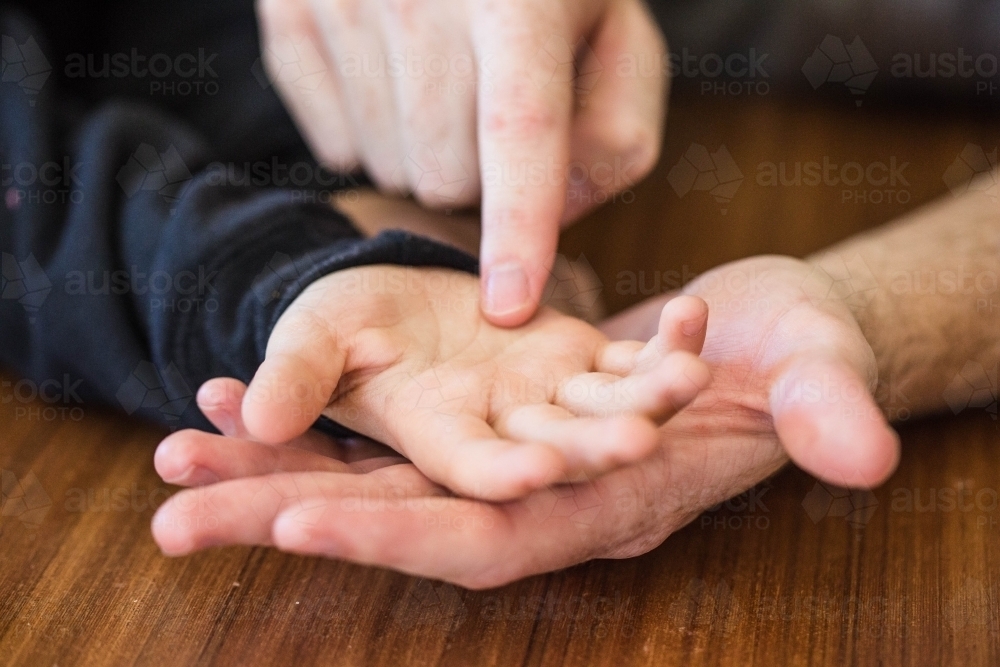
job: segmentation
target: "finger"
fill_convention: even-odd
[[[270,545],[273,522],[280,512],[291,509],[299,512],[320,501],[351,511],[364,505],[365,499],[376,505],[392,505],[412,496],[430,497],[439,492],[411,466],[396,466],[366,475],[310,472],[277,474],[229,481],[179,492],[166,501],[153,517],[152,530],[154,538],[164,553],[173,556],[184,555],[207,547],[238,544],[247,545]]]
[[[656,345],[658,352],[664,354],[675,351],[686,351],[696,355],[700,354],[704,344],[709,314],[708,304],[699,297],[683,295],[669,301],[664,307],[660,317]]]
[[[246,429],[241,415],[242,403],[248,387],[242,382],[232,378],[215,378],[207,381],[199,388],[196,399],[199,408],[208,420],[225,436],[242,439],[250,439],[250,434]]]
[[[339,558],[362,564],[393,568],[413,575],[441,579],[474,589],[495,587],[523,577],[571,565],[603,553],[606,545],[617,543],[634,529],[634,518],[627,512],[613,512],[608,489],[601,490],[600,481],[548,489],[519,502],[498,505],[457,498],[412,499],[393,511],[369,503],[352,512],[324,497],[303,499],[303,509],[292,507],[279,513],[272,534],[276,547],[295,553]]]
[[[776,430],[783,445],[793,461],[808,472],[830,483],[848,487],[870,488],[884,482],[897,466],[900,454],[898,436],[890,427],[871,394],[868,385],[849,364],[833,358],[793,360],[775,381],[770,394],[770,404]]]
[[[216,378],[205,382],[199,390],[197,397],[198,406],[208,419],[223,435],[243,440],[254,440],[243,422],[242,405],[247,389],[246,384],[231,378]],[[396,453],[383,446],[367,441],[336,441],[327,435],[311,429],[301,436],[280,445],[312,452],[322,456],[360,465],[362,460],[391,456]],[[364,467],[370,467],[371,463],[365,463]]]
[[[502,437],[518,441],[541,441],[560,449],[567,462],[567,474],[570,479],[582,474],[599,475],[618,467],[644,459],[659,446],[659,434],[655,425],[648,420],[633,418],[601,419],[577,417],[564,408],[550,404],[521,406],[513,409],[492,425]]]
[[[402,452],[430,479],[463,496],[493,501],[502,501],[521,497],[567,476],[567,460],[555,447],[533,438],[520,442],[502,438],[481,418],[468,414],[450,415],[428,410],[408,413],[406,419],[393,424],[394,439]],[[399,436],[401,428],[406,430],[406,437]]]
[[[646,345],[633,341],[620,341],[607,343],[597,354],[595,366],[597,371],[624,376],[639,370],[649,370],[657,364],[662,357],[674,351],[686,351],[696,355],[701,353],[707,332],[708,306],[702,299],[692,296],[679,296],[667,302],[661,311],[657,334]]]
[[[299,449],[279,447],[192,430],[184,430],[173,434],[164,439],[157,448],[154,458],[154,463],[158,474],[167,483],[183,486],[196,486],[215,483],[224,480],[244,478],[280,472],[350,472],[350,467],[344,462],[312,452]]]
[[[389,51],[384,36],[380,31],[376,3],[362,2],[347,11],[338,3],[321,0],[311,0],[310,4],[335,72],[350,123],[354,131],[356,147],[367,172],[383,191],[395,193],[408,193],[410,183],[398,183],[396,171],[403,159],[399,114],[392,90]]]
[[[246,429],[256,440],[271,444],[287,442],[306,433],[330,402],[346,363],[346,352],[335,333],[304,308],[298,311],[286,313],[279,321],[269,339],[265,360],[258,369],[243,399],[242,414]]]
[[[480,182],[476,128],[476,69],[467,33],[451,29],[455,24],[464,22],[461,17],[434,11],[403,11],[398,3],[377,3],[383,17],[388,44],[407,45],[407,51],[423,56],[402,76],[393,77],[392,81],[395,103],[399,111],[403,161],[395,177],[410,185],[417,200],[431,208],[464,208],[480,203]]]
[[[497,326],[519,326],[535,313],[552,267],[558,239],[558,226],[564,212],[573,98],[572,77],[575,39],[557,19],[524,2],[504,3],[481,3],[472,21],[481,82],[478,116],[480,167],[483,178],[482,221],[483,234],[481,255],[483,314]]]
[[[698,356],[703,348],[707,330],[709,312],[707,303],[699,297],[684,295],[671,300],[663,307],[658,325],[658,333],[635,358],[635,370],[646,371],[651,369],[666,355],[674,351],[685,351]]]
[[[612,374],[623,377],[633,372],[637,363],[638,356],[648,345],[641,342],[630,340],[608,342],[599,350],[595,358],[595,371],[604,374]]]
[[[283,100],[318,161],[336,171],[343,173],[354,171],[358,165],[358,157],[352,138],[356,133],[352,131],[343,103],[343,95],[338,86],[336,73],[324,53],[323,41],[316,28],[317,22],[306,0],[259,0],[257,4],[258,22],[261,27],[262,55],[269,77],[281,94]]]
[[[632,188],[653,169],[658,159],[662,140],[668,81],[665,63],[666,46],[655,21],[640,0],[609,3],[608,11],[591,40],[591,49],[584,49],[576,82],[577,113],[573,122],[571,164],[583,166],[570,171],[564,222],[573,221],[600,203],[610,201],[614,194]]]
[[[557,392],[555,403],[578,415],[603,418],[616,417],[645,417],[661,424],[689,403],[711,383],[711,376],[705,363],[688,352],[677,351],[667,355],[649,372],[633,374],[623,378],[605,373],[592,373],[582,374],[562,383]]]

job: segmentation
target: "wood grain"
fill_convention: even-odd
[[[58,416],[16,397],[13,378],[5,375],[0,404],[0,469],[4,470],[0,546],[0,663],[13,666],[158,665],[845,665],[1000,664],[1000,479],[998,422],[984,410],[901,424],[905,455],[898,473],[875,493],[839,500],[798,470],[787,470],[741,497],[710,511],[646,556],[626,561],[599,561],[483,593],[331,561],[293,557],[267,549],[226,548],[183,559],[162,558],[149,534],[154,508],[171,492],[154,474],[151,455],[162,431],[99,409]],[[661,278],[660,290],[729,259],[767,251],[801,255],[888,219],[948,191],[942,175],[967,143],[996,147],[998,131],[976,118],[949,118],[865,109],[817,109],[782,100],[731,101],[691,99],[674,102],[662,166],[625,201],[605,208],[568,233],[562,251],[572,260],[584,255],[603,282],[603,297],[613,311],[649,296],[622,287],[628,271]],[[876,204],[844,200],[843,186],[761,186],[755,177],[762,162],[822,161],[825,155],[833,162],[905,161],[907,200]],[[730,202],[721,204],[704,191],[676,194],[666,176],[692,143],[726,147],[746,178]]]

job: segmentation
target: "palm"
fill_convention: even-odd
[[[670,441],[683,452],[683,443],[697,440],[708,462],[736,450],[748,461],[776,461],[782,445],[801,465],[835,483],[875,485],[894,467],[895,452],[887,426],[870,393],[877,375],[873,353],[841,295],[836,293],[829,277],[815,266],[788,258],[761,257],[737,262],[711,272],[686,290],[708,300],[712,313],[703,354],[713,373],[713,385],[662,430]],[[802,408],[811,412],[813,421],[842,430],[840,441],[820,449],[816,442],[825,434],[799,424]],[[850,447],[836,447],[851,437],[868,449],[853,457]],[[783,419],[776,431],[775,406]]]
[[[431,479],[465,496],[504,501],[579,474],[599,474],[648,456],[658,445],[657,427],[695,396],[709,381],[708,370],[697,357],[704,334],[682,336],[679,328],[693,320],[704,325],[706,304],[692,297],[666,317],[660,343],[612,342],[598,330],[583,322],[544,308],[529,324],[515,330],[497,328],[481,317],[476,277],[446,270],[377,266],[342,271],[317,280],[286,310],[272,332],[266,358],[252,382],[243,405],[248,431],[263,442],[282,443],[304,432],[321,413],[352,430],[387,445],[409,458]]]

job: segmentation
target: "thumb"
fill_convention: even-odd
[[[329,404],[345,367],[346,353],[334,332],[317,323],[317,319],[306,313],[297,313],[291,317],[282,317],[269,339],[266,357],[253,378],[242,400],[242,415],[246,430],[257,441],[270,444],[284,443],[305,434]]]
[[[874,399],[865,380],[848,362],[832,357],[794,359],[785,366],[770,390],[770,406],[776,432],[789,456],[798,466],[826,482],[849,487],[871,488],[884,482],[896,468],[900,454],[899,438],[890,426]]]

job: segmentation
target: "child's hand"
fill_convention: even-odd
[[[271,334],[266,355],[243,400],[242,411],[248,434],[263,443],[283,443],[305,433],[322,413],[349,428],[388,445],[414,462],[427,477],[462,495],[491,500],[513,499],[550,484],[602,472],[647,457],[658,445],[657,427],[682,408],[709,384],[710,374],[698,355],[704,340],[708,306],[694,296],[675,299],[664,309],[657,337],[645,345],[635,342],[612,342],[587,323],[544,309],[524,327],[514,330],[495,328],[481,316],[478,301],[479,286],[476,277],[448,270],[372,265],[335,273],[314,282],[284,313]]]

